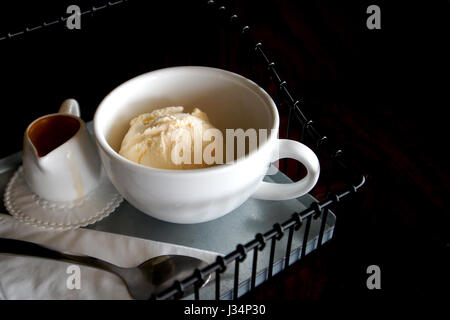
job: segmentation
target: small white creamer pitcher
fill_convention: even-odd
[[[63,102],[58,113],[46,115],[37,119],[30,124],[24,133],[23,154],[23,166],[25,179],[31,190],[43,199],[55,201],[72,201],[80,199],[97,187],[101,172],[101,164],[96,147],[90,136],[85,123],[80,117],[79,105],[76,100],[68,99]]]

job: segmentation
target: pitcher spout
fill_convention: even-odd
[[[39,156],[38,152],[28,136],[26,134],[24,138],[23,151],[23,163],[25,167],[29,167],[30,165],[42,172],[46,171],[46,166],[48,161],[46,161],[46,156],[42,157]]]

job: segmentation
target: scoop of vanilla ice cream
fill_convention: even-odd
[[[155,168],[166,169],[196,169],[211,166],[204,162],[202,157],[203,151],[209,142],[203,140],[203,134],[205,130],[215,128],[210,122],[206,114],[197,108],[194,109],[192,113],[183,113],[184,109],[182,106],[173,106],[155,110],[149,113],[142,114],[134,118],[130,122],[130,127],[123,140],[121,146],[119,153],[126,158],[140,164]],[[195,152],[201,152],[200,157],[194,158]],[[194,139],[200,139],[196,140],[196,144],[194,147]]]

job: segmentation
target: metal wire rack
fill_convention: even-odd
[[[289,140],[296,129],[300,134],[299,141],[311,147],[319,157],[322,167],[325,162],[329,162],[328,171],[331,176],[344,177],[344,183],[338,184],[340,188],[332,192],[332,182],[327,182],[324,187],[326,196],[303,211],[293,213],[290,219],[273,225],[271,229],[263,233],[259,233],[251,240],[244,244],[237,244],[235,250],[224,256],[218,256],[215,262],[202,269],[197,269],[187,278],[177,281],[170,287],[162,292],[154,293],[150,298],[158,300],[182,298],[187,288],[194,286],[194,299],[199,300],[201,287],[210,275],[215,274],[215,299],[220,300],[221,276],[230,264],[234,263],[234,278],[233,297],[238,298],[240,264],[252,255],[252,267],[250,283],[251,290],[255,288],[256,284],[258,253],[264,249],[266,245],[270,245],[270,258],[268,264],[268,278],[273,276],[274,255],[276,245],[286,233],[288,238],[285,251],[284,269],[289,268],[290,262],[292,241],[295,233],[303,228],[303,243],[300,254],[302,259],[306,254],[306,247],[312,219],[321,219],[317,243],[318,249],[321,246],[329,211],[332,206],[336,206],[341,200],[350,198],[364,186],[366,179],[355,163],[351,163],[342,150],[333,145],[329,138],[319,132],[314,121],[305,115],[303,101],[297,98],[277,69],[277,63],[271,59],[262,43],[254,39],[250,26],[241,21],[239,15],[230,10],[228,6],[219,0],[209,0],[204,2],[210,14],[217,15],[226,26],[231,36],[236,37],[256,64],[263,67],[266,71],[266,75],[277,89],[277,95],[283,100],[287,107],[287,122],[284,134]],[[0,35],[0,40],[9,40],[33,31],[57,24],[66,22],[67,17],[61,17],[53,21],[34,26],[27,27],[23,30]],[[104,5],[95,6],[88,10],[84,10],[81,14],[94,14],[98,11],[128,2],[127,0],[107,1]],[[297,178],[301,175],[301,164],[297,164]]]
[[[60,16],[48,22],[46,21],[42,22],[42,23],[30,26],[27,26],[20,30],[12,31],[8,32],[4,34],[0,34],[0,41],[5,40],[10,40],[26,34],[52,26],[67,22],[67,16]],[[108,1],[101,5],[93,6],[80,12],[80,16],[84,16],[89,14],[93,15],[100,11],[104,9],[108,9],[116,6],[125,4],[129,0],[117,0],[115,1]]]
[[[234,262],[234,278],[233,297],[238,298],[239,276],[239,268],[241,263],[248,258],[248,253],[252,251],[251,289],[255,289],[257,268],[258,252],[263,250],[268,243],[270,243],[270,258],[268,264],[268,277],[272,278],[273,274],[274,254],[277,243],[287,231],[288,240],[286,246],[284,265],[285,270],[289,265],[292,241],[295,232],[304,227],[303,242],[301,253],[301,258],[305,256],[308,237],[312,219],[321,219],[320,229],[318,237],[318,247],[321,247],[329,209],[345,198],[349,198],[363,187],[366,180],[355,164],[350,162],[344,155],[342,150],[333,146],[327,136],[321,134],[316,128],[314,121],[308,118],[302,110],[303,102],[295,96],[285,80],[280,76],[275,63],[266,52],[262,42],[256,41],[252,36],[250,26],[241,21],[238,15],[234,13],[225,5],[221,5],[220,1],[210,0],[206,2],[212,14],[218,14],[223,22],[228,24],[230,31],[237,35],[244,46],[251,49],[249,51],[268,72],[268,76],[277,89],[278,93],[287,104],[288,108],[286,131],[286,137],[291,138],[292,131],[300,129],[301,133],[299,141],[309,145],[319,156],[320,160],[327,158],[330,163],[330,170],[343,172],[347,183],[337,191],[331,192],[331,183],[325,185],[326,197],[322,200],[314,203],[304,211],[293,213],[291,218],[281,223],[274,224],[268,232],[255,234],[255,238],[244,244],[237,244],[236,249],[225,256],[218,256],[216,262],[202,269],[198,269],[190,276],[181,281],[177,281],[169,288],[152,296],[152,299],[178,299],[183,297],[185,289],[190,286],[194,286],[194,296],[197,301],[200,297],[199,292],[203,283],[208,276],[215,273],[215,299],[220,300],[220,290],[221,276],[229,265]],[[298,164],[298,174],[300,171],[300,164]]]

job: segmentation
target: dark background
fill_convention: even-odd
[[[430,2],[390,1],[289,1],[285,0],[249,1],[219,1],[236,12],[251,28],[252,34],[264,47],[276,63],[282,77],[304,102],[304,109],[364,170],[368,181],[361,193],[340,208],[335,240],[248,295],[247,299],[297,299],[317,301],[363,298],[370,302],[379,299],[427,298],[448,287],[449,221],[448,193],[450,184],[448,163],[447,118],[443,112],[448,105],[444,89],[448,83],[446,35],[443,27],[448,11],[448,2],[441,7],[431,7]],[[221,24],[219,19],[206,8],[205,1],[144,1],[130,0],[123,4],[82,16],[81,30],[68,30],[60,23],[0,41],[0,61],[1,158],[20,150],[24,129],[34,118],[56,111],[63,100],[70,97],[79,100],[84,120],[91,120],[97,106],[104,96],[120,83],[148,71],[176,65],[203,65],[224,68],[250,77],[273,94],[274,90],[263,72]],[[83,12],[107,1],[82,1],[70,0],[53,4],[48,1],[0,3],[0,37],[64,16],[68,4],[78,4]],[[381,268],[381,290],[368,290],[366,268],[373,263]],[[377,4],[381,9],[381,30],[367,30],[367,6]],[[282,120],[286,115],[286,107],[279,100]]]

